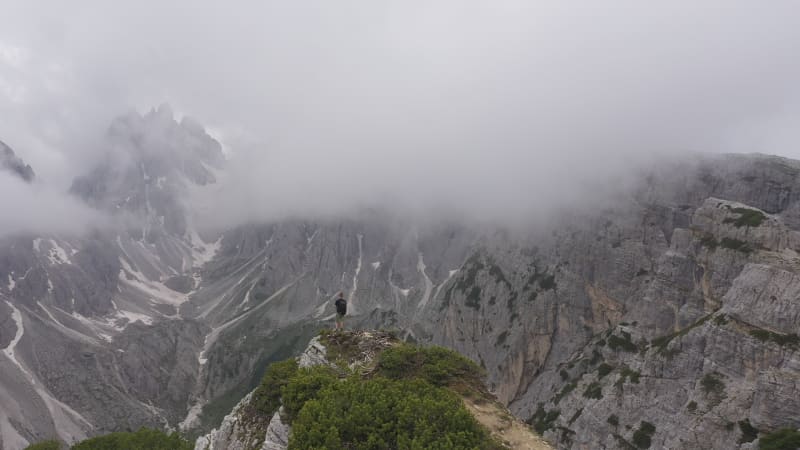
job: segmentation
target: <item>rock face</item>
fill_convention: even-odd
[[[333,295],[344,290],[349,303],[348,328],[396,328],[405,339],[454,347],[486,368],[491,389],[517,416],[537,424],[551,441],[564,448],[624,448],[629,441],[649,439],[654,448],[736,448],[754,433],[798,424],[798,278],[800,266],[800,163],[761,155],[722,155],[662,165],[639,177],[626,194],[592,210],[566,212],[523,232],[432,219],[423,225],[375,208],[341,221],[300,220],[242,225],[217,236],[201,236],[184,204],[188,192],[216,182],[225,165],[220,146],[194,120],[175,121],[165,106],[148,114],[124,116],[111,125],[108,158],[73,184],[72,193],[119,219],[120,227],[86,236],[12,236],[0,240],[0,449],[18,449],[30,442],[55,437],[70,442],[85,436],[149,425],[206,431],[219,426],[223,414],[254,388],[268,363],[299,354],[321,327],[333,324]]]
[[[291,427],[280,418],[284,413],[282,407],[273,415],[265,430],[261,424],[245,419],[245,412],[250,402],[253,391],[243,398],[223,420],[219,428],[212,430],[209,434],[199,437],[195,444],[195,450],[245,450],[254,448],[261,442],[260,450],[284,450],[288,449],[288,443]],[[307,348],[297,359],[299,367],[308,367],[331,364],[326,357],[326,349],[317,336],[311,340]]]
[[[4,170],[9,171],[27,182],[32,182],[35,177],[34,172],[30,165],[25,164],[22,159],[20,159],[10,147],[1,141],[0,142],[0,170]]]

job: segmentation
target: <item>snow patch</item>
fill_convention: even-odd
[[[16,328],[15,336],[3,351],[4,354],[25,374],[30,378],[31,382],[35,384],[35,379],[32,374],[28,371],[16,357],[16,347],[20,341],[24,333],[24,325],[21,313],[15,306],[8,301],[6,301],[7,305],[12,309],[11,317],[15,324]]]
[[[42,239],[38,238],[37,238],[33,240],[33,247],[36,252],[39,252]]]
[[[448,279],[452,277],[457,273],[458,273],[459,269],[454,269],[456,270],[450,270],[449,272]]]
[[[363,234],[357,234],[358,242],[359,255],[353,279],[353,284],[351,293],[350,293],[348,302],[350,305],[352,315],[358,314],[355,307],[354,300],[357,289],[358,276],[362,267],[362,258],[363,254],[362,247]]]
[[[192,254],[193,267],[200,267],[211,261],[216,255],[221,247],[222,237],[221,237],[211,244],[207,243],[202,239],[194,228],[189,229],[189,238],[191,246]]]
[[[417,269],[423,277],[424,285],[424,291],[423,296],[418,306],[419,309],[424,308],[428,302],[434,287],[433,283],[426,273],[426,266],[424,262],[424,257],[422,252],[418,252],[418,258]]]
[[[372,268],[376,271],[380,268],[381,264],[382,263],[378,261],[376,262],[371,263]]]
[[[189,295],[180,293],[169,288],[162,283],[148,280],[144,274],[135,269],[124,259],[119,258],[122,268],[119,274],[119,279],[122,283],[140,291],[149,296],[151,301],[158,303],[178,306],[188,300]]]
[[[48,253],[48,258],[52,265],[65,264],[72,264],[72,263],[67,253],[56,241],[51,239],[50,241],[51,247]]]
[[[16,282],[12,276],[12,274],[8,274],[8,291],[12,293],[15,288],[16,284]]]

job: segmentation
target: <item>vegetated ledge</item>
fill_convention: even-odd
[[[422,347],[401,342],[390,333],[379,331],[323,331],[300,357],[272,364],[267,370],[260,385],[235,411],[235,424],[229,429],[238,429],[237,443],[244,443],[239,436],[249,440],[242,448],[284,448],[293,449],[316,448],[408,448],[551,449],[549,445],[498,403],[485,387],[483,370],[473,362],[453,351],[440,347]],[[277,447],[270,440],[271,430],[277,422],[283,434]],[[202,438],[197,441],[200,449],[210,444],[214,438]],[[251,436],[261,436],[257,442]]]

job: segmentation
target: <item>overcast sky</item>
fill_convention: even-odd
[[[476,205],[487,214],[503,213],[535,198],[583,195],[575,186],[613,180],[634,161],[687,151],[758,151],[800,158],[800,2],[794,1],[551,1],[435,1],[325,0],[212,2],[203,0],[72,1],[4,0],[0,19],[0,136],[50,184],[63,188],[104,151],[101,139],[112,117],[133,108],[142,112],[163,102],[207,125],[231,153],[240,197],[249,191],[268,217],[288,208],[303,212],[392,197],[406,203],[447,204],[461,209]]]

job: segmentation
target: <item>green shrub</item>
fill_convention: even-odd
[[[617,416],[613,414],[607,418],[607,422],[610,424],[615,427],[619,426],[619,421],[618,416]]]
[[[713,372],[705,375],[701,380],[701,386],[704,392],[708,395],[714,394],[715,395],[721,395],[724,393],[725,385],[718,373]]]
[[[721,247],[748,254],[752,252],[753,250],[746,242],[739,240],[731,238],[726,238],[721,239],[720,245]]]
[[[645,449],[650,448],[651,444],[651,439],[657,428],[652,424],[648,422],[642,421],[639,428],[634,432],[633,437],[633,443],[637,448],[641,449]]]
[[[61,445],[58,441],[54,440],[47,440],[49,441],[44,441],[32,444],[25,448],[25,450],[61,450]]]
[[[800,344],[800,337],[796,334],[784,334],[776,333],[761,329],[750,330],[750,334],[754,337],[765,342],[773,342],[781,346],[787,346],[793,348],[797,348]]]
[[[697,409],[697,405],[698,406],[696,401],[690,401],[687,405],[687,409],[690,413],[694,413]]]
[[[706,247],[713,251],[717,248],[719,244],[713,235],[706,235],[700,240],[700,244],[704,247]]]
[[[169,435],[161,431],[143,428],[134,433],[126,432],[119,432],[89,439],[81,442],[73,446],[71,450],[140,450],[144,449],[153,450],[191,450],[195,447],[176,433]]]
[[[582,414],[583,408],[579,408],[573,415],[569,420],[568,423],[570,425],[576,421],[580,416]]]
[[[620,349],[627,352],[636,352],[638,348],[631,340],[629,333],[623,332],[623,337],[619,337],[613,334],[608,337],[607,341],[608,345],[612,350],[616,351]]]
[[[659,353],[663,354],[667,354],[667,347],[673,339],[682,337],[689,333],[692,330],[702,325],[713,316],[710,314],[701,318],[685,328],[673,333],[653,339],[651,343],[653,347],[658,349]]]
[[[337,376],[331,367],[327,366],[315,366],[307,368],[300,368],[292,377],[281,389],[281,395],[284,407],[290,423],[291,423],[300,411],[306,402],[317,397],[321,390],[337,382],[338,380]]]
[[[641,375],[640,372],[633,370],[624,365],[620,371],[620,376],[616,382],[615,381],[615,386],[620,387],[625,384],[626,380],[630,380],[631,383],[638,384]]]
[[[739,422],[739,426],[742,433],[742,435],[739,440],[739,444],[748,443],[754,441],[758,436],[759,431],[754,427],[750,424],[748,418]]]
[[[572,381],[564,386],[561,390],[554,398],[554,403],[559,403],[561,399],[571,392],[572,391],[577,387],[577,383],[576,381]]]
[[[436,386],[442,386],[476,388],[482,385],[483,370],[472,361],[452,350],[436,346],[426,347],[400,344],[382,352],[378,358],[376,374],[395,380],[404,379],[419,378]]]
[[[291,377],[297,372],[298,368],[296,360],[292,358],[283,361],[272,363],[268,368],[260,384],[256,389],[251,399],[250,405],[257,411],[265,415],[270,416],[281,406],[281,388],[286,385]]]
[[[583,396],[587,398],[600,399],[603,397],[602,390],[602,386],[597,382],[593,382],[589,384],[583,394]]]
[[[733,212],[739,214],[739,217],[735,218],[730,217],[723,220],[723,223],[732,223],[737,229],[744,226],[751,227],[758,227],[767,217],[761,212],[754,209],[737,207],[730,210]]]
[[[614,367],[606,363],[602,363],[598,368],[598,379],[601,379],[607,375],[612,371],[613,371]]]
[[[559,373],[560,376],[563,381],[565,381],[569,379],[569,375],[567,371],[563,369],[561,369]]]
[[[366,381],[351,378],[339,383],[330,384],[321,390],[316,398],[306,402],[294,421],[288,449],[326,448],[331,449],[347,448],[355,450],[399,448],[410,449],[480,449],[491,448],[492,444],[488,434],[465,408],[460,398],[446,389],[438,388],[420,380],[392,380],[379,377]]]
[[[540,403],[534,415],[527,421],[539,434],[543,434],[546,431],[552,428],[553,424],[560,414],[560,410],[545,411],[544,406]]]
[[[784,428],[765,435],[760,438],[759,445],[759,450],[794,450],[800,447],[800,431],[793,428]]]

